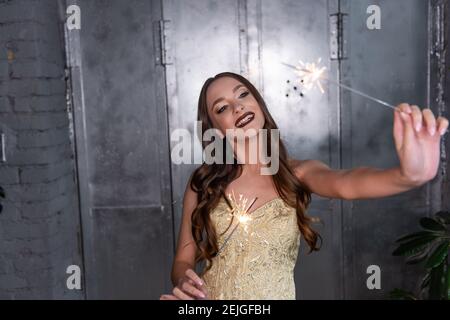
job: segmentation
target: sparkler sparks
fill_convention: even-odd
[[[324,67],[320,67],[321,58],[319,58],[316,63],[305,63],[301,60],[299,61],[300,65],[296,66],[282,62],[282,64],[290,68],[295,69],[295,73],[299,75],[301,84],[306,90],[310,90],[316,85],[323,94],[324,92],[323,86],[320,81],[323,80],[336,85],[368,99],[395,110],[396,107],[382,100],[376,98],[358,90],[354,89],[339,82],[336,82],[324,76],[326,68]]]
[[[327,67],[319,67],[322,58],[319,58],[316,66],[316,63],[305,63],[300,60],[300,66],[296,66],[296,72],[299,76],[301,80],[300,81],[306,90],[310,90],[316,85],[323,94],[324,90],[322,84],[320,82]]]
[[[249,205],[247,207],[248,199],[244,198],[242,194],[239,195],[239,201],[237,201],[233,190],[231,195],[229,193],[228,197],[231,202],[233,206],[233,209],[231,209],[231,213],[242,223],[246,223],[251,220],[251,217],[248,211],[252,205],[253,205],[257,198],[255,198],[251,201]]]
[[[231,215],[237,218],[238,223],[234,227],[216,254],[219,254],[222,250],[235,231],[239,225],[243,225],[246,232],[247,232],[248,223],[252,220],[250,215],[248,211],[254,203],[258,197],[255,197],[250,203],[241,193],[239,196],[239,201],[237,201],[233,190],[231,195],[229,193],[228,198],[232,205],[232,209],[228,209]]]
[[[218,250],[217,254],[218,256],[239,226],[243,226],[244,231],[248,234],[248,228],[252,219],[252,213],[254,212],[248,213],[249,210],[253,205],[257,199],[257,197],[250,201],[241,194],[239,196],[239,200],[236,200],[235,195],[233,190],[232,193],[227,195],[230,202],[231,208],[227,208],[231,216],[229,220],[233,218],[237,218],[237,222],[223,243]],[[253,236],[261,237],[256,230],[249,230],[251,231],[250,235]],[[315,223],[321,222],[320,218],[314,217],[310,219]],[[270,243],[264,238],[260,239],[266,244]],[[242,247],[243,246],[242,241],[239,245]]]

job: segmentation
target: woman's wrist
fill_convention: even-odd
[[[174,287],[178,285],[179,284],[181,279],[185,276],[186,272],[186,270],[191,269],[193,269],[192,265],[186,262],[182,261],[175,261],[174,264],[172,280],[172,283]]]
[[[417,187],[422,185],[427,182],[422,179],[416,178],[409,176],[403,172],[402,171],[400,166],[397,167],[393,168],[392,169],[393,173],[396,178],[396,180],[399,184],[400,185],[406,187]]]

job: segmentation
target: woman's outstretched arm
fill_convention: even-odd
[[[312,192],[324,197],[351,200],[384,197],[407,191],[422,184],[409,180],[402,175],[398,167],[387,169],[380,169],[369,167],[359,167],[351,169],[337,170],[330,169],[327,165],[320,161],[316,160],[309,160],[297,161],[292,162],[296,164],[295,170],[296,176],[310,188]]]
[[[416,106],[411,106],[407,104],[402,104],[397,107],[394,116],[394,124],[393,133],[397,152],[400,162],[398,167],[382,169],[367,167],[361,167],[339,170],[332,170],[325,164],[317,160],[293,160],[291,164],[297,177],[309,187],[312,192],[324,197],[345,199],[350,200],[383,197],[403,192],[426,183],[435,177],[439,166],[440,152],[440,137],[446,132],[449,123],[447,119],[442,117],[436,119],[430,109],[421,110]]]

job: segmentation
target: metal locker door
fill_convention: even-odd
[[[107,1],[82,0],[75,2],[81,9],[81,30],[66,30],[68,57],[71,76],[80,196],[82,215],[86,293],[88,299],[158,299],[161,294],[172,289],[170,282],[170,270],[173,257],[173,232],[170,193],[170,174],[168,136],[163,66],[159,54],[159,25],[162,13],[159,0]],[[66,6],[74,3],[67,0]]]
[[[175,241],[177,240],[181,220],[183,196],[189,178],[194,169],[200,165],[201,158],[195,157],[194,150],[202,149],[194,126],[197,116],[198,99],[202,85],[206,79],[224,71],[231,71],[239,74],[246,62],[241,61],[239,46],[242,40],[241,35],[239,14],[242,1],[232,0],[168,0],[163,2],[165,43],[166,61],[167,92],[169,113],[169,126],[171,135],[175,130],[186,129],[194,139],[192,149],[192,159],[195,164],[171,164],[174,219]],[[171,143],[171,149],[179,142],[175,138]]]
[[[372,13],[368,13],[368,7],[374,3],[369,0],[341,0],[341,11],[347,14],[344,20],[344,37],[347,41],[345,59],[341,61],[341,74],[343,83],[395,105],[402,102],[416,104],[423,108],[427,107],[427,47],[428,43],[427,28],[428,1],[414,0],[377,1],[381,16],[381,28],[372,30],[367,27],[367,20]],[[419,217],[428,214],[429,208],[428,185],[394,196],[380,199],[345,202],[343,219],[345,272],[345,298],[372,299],[387,299],[389,291],[397,287],[411,290],[418,279],[417,269],[406,266],[403,259],[391,256],[395,240],[403,234],[417,229]],[[369,166],[381,168],[387,168],[399,165],[392,134],[393,118],[393,110],[342,90],[342,151],[343,167]],[[366,281],[369,276],[366,271],[369,265],[378,265],[381,270],[381,290],[369,290],[366,285]]]
[[[261,38],[260,42],[261,54],[262,83],[267,104],[281,131],[281,138],[285,141],[291,156],[297,159],[319,159],[333,168],[339,168],[339,114],[337,92],[336,88],[326,86],[324,93],[317,89],[307,91],[303,90],[293,70],[284,66],[281,62],[297,66],[300,59],[304,62],[316,62],[321,57],[321,64],[327,68],[327,76],[331,79],[337,80],[338,62],[330,59],[331,52],[330,43],[330,15],[338,11],[338,1],[316,1],[304,0],[278,1],[262,0],[261,5]],[[297,299],[338,299],[341,295],[341,220],[339,200],[322,198],[313,194],[312,202],[307,214],[321,219],[322,224],[312,226],[322,235],[323,243],[321,250],[308,255],[308,248],[306,242],[302,241],[295,271]]]

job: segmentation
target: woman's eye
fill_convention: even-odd
[[[248,91],[244,92],[240,95],[240,98],[246,97],[249,93]]]
[[[225,105],[223,106],[217,110],[218,115],[219,114],[223,112],[228,106],[229,105]],[[250,93],[247,91],[242,93],[241,94],[239,97],[239,98],[243,98],[247,96]]]
[[[217,113],[221,113],[226,109],[227,105],[222,106],[220,109],[219,108]]]

